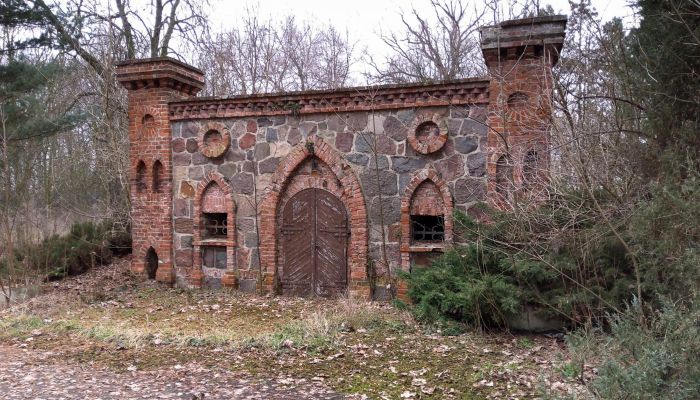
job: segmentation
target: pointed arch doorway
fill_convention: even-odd
[[[325,190],[317,188],[303,189],[289,199],[285,205],[282,214],[281,241],[283,266],[282,267],[281,283],[283,294],[297,296],[311,296],[330,297],[344,295],[347,288],[347,245],[349,233],[347,213],[343,204],[336,196]]]

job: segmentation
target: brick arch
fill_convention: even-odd
[[[132,260],[132,266],[134,271],[148,277],[148,263],[149,251],[152,249],[156,256],[158,262],[155,279],[159,281],[167,281],[168,276],[171,272],[168,266],[167,256],[167,252],[164,252],[158,242],[155,238],[148,237],[138,249],[134,248],[134,256]]]
[[[401,201],[401,238],[402,268],[407,271],[410,269],[410,259],[411,245],[410,238],[411,234],[410,227],[410,214],[411,204],[415,191],[424,183],[431,182],[436,186],[440,193],[443,206],[444,224],[445,235],[444,240],[445,245],[453,242],[453,202],[452,195],[446,181],[442,178],[436,170],[431,166],[431,167],[417,171],[411,178],[404,191]]]
[[[153,246],[149,246],[144,257],[144,262],[147,275],[148,279],[156,279],[157,272],[159,265],[159,259],[157,250]],[[153,260],[155,262],[155,266],[152,270],[150,265]]]
[[[522,167],[520,172],[522,177],[521,179],[524,187],[531,187],[535,182],[541,166],[540,158],[541,156],[538,149],[533,146],[528,149],[525,153],[522,158]]]
[[[201,251],[202,243],[202,220],[203,206],[202,201],[208,189],[215,185],[222,191],[225,199],[224,207],[227,213],[227,237],[218,243],[222,246],[227,248],[227,263],[226,274],[223,279],[222,283],[226,286],[233,286],[235,283],[235,273],[234,269],[235,265],[236,231],[235,219],[236,213],[236,205],[233,199],[233,191],[231,186],[223,175],[214,171],[209,171],[197,185],[194,201],[193,230],[194,257],[192,270],[189,275],[190,284],[196,287],[201,287],[204,275],[202,269]]]
[[[156,159],[153,163],[151,170],[151,190],[155,193],[159,193],[164,190],[165,180],[165,170],[164,163],[162,163],[160,159]]]
[[[133,165],[134,175],[134,187],[135,193],[141,194],[147,190],[148,169],[144,160],[140,159]]]
[[[342,194],[341,200],[347,209],[351,234],[348,246],[348,268],[350,272],[349,291],[364,295],[369,296],[369,287],[361,288],[356,286],[365,286],[367,281],[366,268],[368,245],[367,213],[364,199],[359,181],[350,167],[334,149],[317,136],[310,136],[306,141],[296,145],[278,166],[272,178],[268,192],[264,196],[263,202],[260,209],[260,258],[264,275],[263,284],[267,291],[272,291],[275,277],[277,254],[277,215],[287,184],[294,175],[298,167],[309,157],[317,157],[329,167],[340,183]]]
[[[512,202],[513,197],[515,190],[515,166],[513,161],[514,157],[507,153],[493,155],[495,159],[493,190],[494,195],[493,198],[496,204],[501,207],[505,207]]]

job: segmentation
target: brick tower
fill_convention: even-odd
[[[168,112],[168,102],[176,100],[185,100],[193,97],[204,87],[204,76],[202,71],[170,58],[153,58],[149,59],[122,62],[117,67],[117,79],[128,91],[128,102],[130,155],[130,166],[129,171],[133,248],[132,271],[166,283],[174,283],[172,241],[172,167],[171,134]]]
[[[557,63],[564,40],[567,17],[563,16],[546,16],[505,22],[481,29],[481,46],[490,77],[490,88],[487,174],[488,178],[488,199],[491,204],[504,209],[509,208],[515,198],[541,199],[545,197],[550,159],[549,150],[549,130],[551,126],[552,104],[552,68]]]

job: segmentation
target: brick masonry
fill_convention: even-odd
[[[127,88],[129,95],[129,106],[130,176],[131,188],[133,253],[132,270],[139,274],[145,274],[148,249],[152,248],[157,256],[156,280],[173,284],[175,277],[174,273],[172,191],[173,186],[171,138],[168,103],[172,101],[181,100],[190,98],[203,88],[203,77],[201,71],[181,63],[165,58],[124,62],[118,66],[117,80]]]
[[[534,175],[541,184],[549,160],[547,134],[551,113],[551,68],[561,47],[566,17],[547,17],[510,22],[482,29],[482,47],[489,71],[489,77],[447,82],[233,97],[226,99],[198,99],[193,97],[203,84],[203,75],[196,69],[170,59],[152,59],[123,63],[118,70],[118,78],[129,91],[132,195],[134,226],[134,271],[144,273],[146,251],[152,246],[160,258],[157,279],[184,287],[223,286],[276,291],[283,266],[280,260],[281,209],[293,195],[307,188],[325,189],[343,202],[348,216],[348,292],[365,298],[370,295],[367,264],[373,260],[380,283],[386,276],[387,266],[381,264],[381,242],[385,243],[391,268],[409,270],[417,260],[441,251],[453,242],[452,210],[466,211],[482,200],[507,209],[507,199],[497,193],[495,182],[498,157],[506,156],[512,166],[512,191],[519,194]],[[411,243],[410,215],[444,215],[445,240],[438,243]],[[207,239],[202,236],[204,212],[226,212],[228,232],[225,238]],[[226,247],[227,269],[215,271],[202,267],[202,246]],[[159,191],[153,191],[153,164],[161,162]]]

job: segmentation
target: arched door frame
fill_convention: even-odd
[[[349,273],[348,290],[366,298],[370,295],[366,272],[368,244],[367,212],[359,181],[349,166],[332,147],[316,136],[312,135],[306,141],[296,145],[279,165],[271,180],[270,189],[264,194],[260,217],[260,257],[263,274],[262,285],[266,291],[271,292],[275,286],[278,245],[278,213],[281,205],[280,203],[290,181],[300,164],[310,157],[317,157],[331,169],[342,191],[340,198],[347,210],[350,235],[348,246],[348,267]]]

